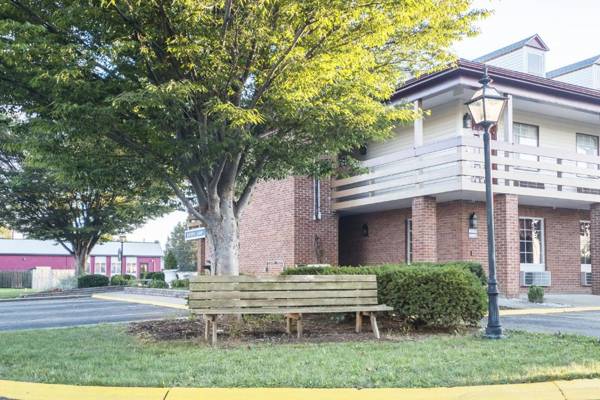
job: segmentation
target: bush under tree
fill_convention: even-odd
[[[78,288],[83,288],[98,287],[109,286],[109,279],[107,276],[98,274],[91,274],[89,275],[85,275],[78,277]]]

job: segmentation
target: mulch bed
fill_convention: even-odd
[[[259,343],[312,343],[358,341],[370,341],[375,340],[367,318],[365,318],[362,332],[358,334],[354,331],[355,320],[353,315],[332,314],[311,314],[303,316],[303,338],[297,339],[295,332],[295,322],[292,326],[293,332],[291,336],[285,333],[285,319],[281,316],[274,315],[268,316],[247,315],[240,319],[236,316],[221,316],[218,320],[219,345],[225,346],[229,345]],[[158,341],[189,340],[204,341],[204,320],[200,317],[131,323],[128,327],[128,332],[144,340]],[[393,341],[422,338],[441,333],[440,331],[412,331],[397,318],[382,315],[377,318],[382,340]]]

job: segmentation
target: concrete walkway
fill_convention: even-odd
[[[156,388],[75,386],[6,381],[0,380],[0,398],[27,400],[85,400],[90,399],[99,400],[103,399],[118,400],[200,400],[205,399],[222,400],[304,400],[308,398],[315,400],[465,400],[585,400],[600,399],[600,379],[583,379],[570,381],[556,381],[540,383],[499,385],[417,389],[409,388],[355,389],[253,388]]]
[[[146,295],[130,294],[131,293],[120,292],[122,293],[98,294],[92,295],[92,297],[96,299],[125,302],[143,304],[187,310],[187,299],[174,297],[170,297]]]
[[[549,309],[572,308],[579,308],[583,307],[588,308],[593,307],[600,310],[600,296],[585,294],[546,294],[544,297],[544,303],[539,304],[529,302],[525,293],[518,298],[514,299],[500,298],[499,301],[500,306],[512,309]]]

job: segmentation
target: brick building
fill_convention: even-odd
[[[260,183],[241,221],[241,270],[246,273],[278,273],[282,268],[302,264],[332,264],[349,265],[429,261],[474,260],[487,265],[487,243],[483,157],[481,130],[472,125],[464,103],[472,97],[486,64],[497,89],[509,97],[500,122],[493,130],[492,153],[498,273],[500,291],[513,297],[533,284],[547,287],[547,291],[600,294],[600,56],[549,72],[545,72],[545,53],[549,50],[540,37],[535,35],[473,61],[461,60],[453,67],[411,80],[397,90],[392,99],[396,104],[408,104],[425,111],[424,117],[413,124],[398,127],[393,137],[383,142],[370,143],[356,155],[367,172],[346,178],[321,181],[302,177]]]

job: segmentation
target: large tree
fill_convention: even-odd
[[[187,271],[195,271],[197,268],[197,241],[186,241],[185,238],[186,223],[180,222],[175,225],[170,234],[166,246],[167,252],[173,254],[176,260],[176,264],[179,269]]]
[[[30,131],[24,130],[18,133],[12,130],[0,131],[0,223],[33,238],[56,241],[75,257],[78,276],[83,273],[88,256],[95,245],[115,234],[131,231],[151,217],[161,215],[170,210],[169,191],[143,172],[143,168],[121,154],[114,144],[106,139],[94,141],[75,141],[60,134],[51,134],[30,136]]]
[[[339,152],[347,152],[367,141],[388,137],[394,125],[411,121],[415,116],[409,107],[387,105],[386,101],[400,82],[408,77],[446,64],[454,59],[448,50],[453,42],[474,32],[473,23],[485,13],[471,8],[471,0],[145,0],[109,0],[84,2],[73,0],[7,0],[0,2],[0,103],[16,105],[28,116],[31,129],[51,122],[67,135],[85,134],[91,141],[108,136],[129,153],[153,161],[151,173],[167,182],[189,212],[206,225],[215,269],[221,274],[237,274],[239,245],[238,221],[258,180],[315,172],[316,163],[322,173]]]

